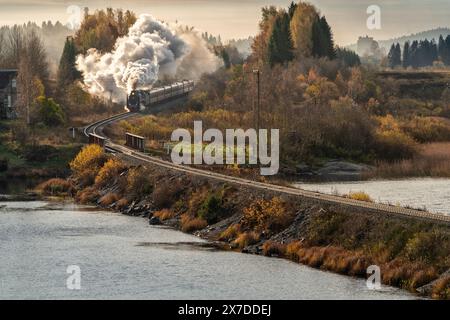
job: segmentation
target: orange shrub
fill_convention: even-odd
[[[81,203],[84,204],[94,203],[99,198],[99,194],[97,190],[96,189],[92,187],[88,187],[78,192],[76,196],[76,200]]]
[[[46,195],[52,195],[71,194],[74,190],[73,184],[66,180],[57,178],[54,178],[40,184],[36,189],[42,192]]]
[[[233,242],[234,245],[241,249],[254,244],[258,242],[259,240],[259,235],[255,232],[246,232],[238,235],[236,239]]]
[[[159,211],[157,211],[153,214],[154,216],[159,218],[162,221],[164,221],[172,218],[175,217],[175,212],[169,209],[163,209]]]
[[[276,256],[281,257],[285,256],[286,250],[286,246],[287,245],[272,241],[266,241],[263,245],[262,249],[265,256]]]
[[[182,231],[188,233],[203,229],[203,228],[207,227],[207,223],[204,219],[198,218],[194,218],[186,214],[184,214],[181,218],[181,227]]]
[[[448,276],[442,278],[437,281],[433,287],[432,293],[432,297],[436,299],[450,299],[450,276]]]
[[[115,193],[111,193],[111,192],[106,194],[102,197],[101,197],[99,201],[102,206],[109,206],[114,203],[118,201],[121,198]]]
[[[241,228],[240,224],[235,224],[231,225],[225,230],[220,234],[219,239],[221,241],[228,241],[232,239],[236,238],[239,233]]]

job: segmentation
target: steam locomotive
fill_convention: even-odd
[[[139,111],[152,106],[153,105],[186,95],[192,91],[194,87],[194,81],[190,80],[184,80],[168,86],[156,88],[149,90],[133,90],[127,98],[127,108],[132,112]]]

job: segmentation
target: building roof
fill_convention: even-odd
[[[11,76],[17,75],[18,70],[14,69],[0,69],[0,89],[3,89],[9,84]]]

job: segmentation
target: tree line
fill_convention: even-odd
[[[273,6],[262,8],[262,19],[260,23],[260,33],[255,39],[253,46],[254,58],[261,63],[273,66],[277,64],[282,64],[303,57],[315,57],[317,58],[326,57],[333,60],[336,56],[336,51],[334,43],[332,31],[325,17],[320,15],[316,8],[311,4],[304,2],[296,3],[292,2],[288,9],[280,9]]]
[[[410,67],[417,68],[425,67],[434,65],[436,62],[440,62],[446,66],[450,66],[450,34],[445,38],[441,35],[437,44],[433,38],[431,41],[427,39],[419,41],[405,42],[402,50],[399,43],[392,44],[387,58],[388,60],[388,66],[391,68],[401,67],[406,68]]]

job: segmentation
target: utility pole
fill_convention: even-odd
[[[257,86],[257,96],[256,115],[256,128],[257,134],[259,137],[260,121],[260,105],[261,101],[260,84],[260,70],[258,69],[253,70],[253,72],[256,76]]]

